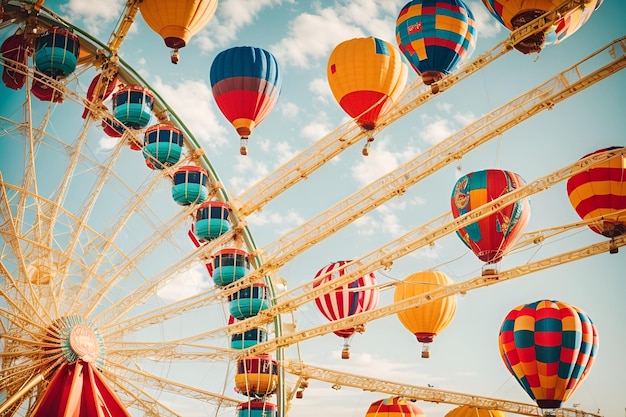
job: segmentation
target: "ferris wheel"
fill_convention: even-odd
[[[417,83],[399,96],[397,105],[369,132],[350,122],[340,127],[236,199],[229,195],[207,156],[184,123],[142,77],[116,55],[141,1],[129,1],[117,31],[106,45],[43,7],[43,2],[13,1],[3,3],[2,38],[15,41],[3,54],[3,80],[7,85],[0,122],[2,150],[11,154],[11,167],[1,169],[0,322],[2,335],[0,416],[39,416],[62,401],[74,401],[82,411],[112,415],[185,416],[197,411],[216,416],[287,416],[293,398],[301,397],[312,380],[430,401],[480,405],[492,407],[491,399],[405,385],[403,393],[386,382],[308,366],[299,355],[298,343],[333,332],[347,339],[370,321],[451,295],[511,279],[555,263],[565,263],[626,245],[624,236],[517,269],[489,272],[463,283],[439,285],[406,301],[379,308],[373,300],[357,314],[330,318],[332,322],[303,330],[295,328],[293,314],[304,305],[331,299],[332,284],[346,286],[403,256],[497,210],[500,205],[535,193],[603,161],[624,155],[623,148],[588,157],[459,218],[440,217],[363,258],[341,262],[341,274],[332,280],[311,282],[288,291],[277,271],[289,260],[363,214],[405,190],[445,164],[516,123],[623,68],[624,57],[613,44],[602,52],[613,58],[598,71],[590,70],[592,80],[576,71],[571,82],[530,91],[524,102],[494,112],[451,139],[429,150],[384,179],[345,200],[265,248],[258,248],[245,218],[359,139],[370,142],[371,135],[508,50],[499,48],[431,88]],[[532,416],[538,410],[526,404],[500,402],[495,407]],[[551,230],[522,238],[517,248],[550,236]],[[181,44],[172,41],[172,62],[178,62]],[[311,279],[332,277],[332,266]],[[565,229],[595,224],[593,219]],[[197,276],[211,275],[210,286]],[[519,112],[516,122],[510,122],[513,111]],[[375,286],[375,280],[364,280],[366,286]],[[343,356],[349,357],[347,341]]]

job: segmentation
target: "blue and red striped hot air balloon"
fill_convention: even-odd
[[[279,96],[282,84],[282,77],[279,65],[275,57],[268,51],[261,48],[248,46],[230,48],[219,53],[215,58],[210,69],[210,81],[215,100],[220,110],[226,118],[233,126],[241,137],[240,154],[247,155],[247,141],[253,129],[264,120],[273,108]]]
[[[396,22],[396,39],[399,47],[417,73],[421,76],[424,83],[428,85],[433,84],[454,70],[462,61],[470,56],[475,48],[476,38],[476,30],[473,15],[471,11],[462,0],[414,0],[407,3],[401,10]]]
[[[373,272],[360,277],[356,277],[353,281],[336,287],[330,292],[315,299],[316,306],[323,315],[331,322],[374,309],[378,306],[379,292],[376,286],[376,278]],[[350,272],[352,266],[346,265],[353,261],[346,260],[331,263],[318,271],[313,282],[314,288],[337,279]],[[349,359],[350,355],[349,346],[349,340],[355,332],[364,332],[364,325],[343,329],[333,332],[338,336],[345,339],[342,355],[342,359]]]
[[[622,155],[593,166],[589,170],[573,175],[567,182],[567,191],[570,202],[577,213],[583,220],[589,220],[596,219],[588,225],[594,232],[610,238],[626,233],[626,188],[626,156]],[[601,149],[584,156],[586,157],[601,152],[624,149],[620,145],[608,148]],[[616,253],[618,249],[613,247],[610,252]]]
[[[413,402],[404,399],[399,397],[391,397],[379,400],[372,403],[366,412],[365,417],[425,417],[425,413]]]
[[[487,263],[483,270],[483,275],[494,271],[494,264],[499,262],[528,224],[530,217],[530,204],[528,198],[522,198],[507,206],[500,208],[495,212],[477,221],[458,230],[457,234],[468,248],[472,250],[479,259]],[[508,171],[497,169],[489,169],[469,173],[459,179],[454,186],[451,198],[451,208],[454,219],[526,184],[522,177],[517,174]]]
[[[598,336],[596,328],[589,316],[578,308],[563,302],[550,300],[540,300],[535,302],[519,306],[508,313],[501,327],[499,335],[499,349],[503,360],[507,368],[532,399],[543,409],[559,408],[575,391],[589,373],[598,348]]]

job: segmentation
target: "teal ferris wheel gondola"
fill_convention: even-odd
[[[75,70],[80,52],[80,44],[77,36],[66,29],[58,27],[52,27],[40,35],[36,38],[34,59],[36,70],[50,77],[57,79],[65,78]]]
[[[208,174],[203,168],[192,165],[181,166],[174,175],[173,179],[172,196],[176,203],[184,206],[194,203],[200,203],[207,199],[208,193]]]
[[[257,328],[253,328],[241,333],[232,333],[231,338],[230,346],[232,349],[236,349],[240,350],[247,349],[261,343],[268,341],[269,338],[268,333],[264,328],[261,327]],[[239,321],[231,315],[229,318],[228,325],[231,325]]]
[[[194,231],[197,237],[203,240],[209,241],[218,237],[230,230],[231,226],[229,211],[229,206],[227,203],[216,201],[209,201],[202,203],[196,212]]]
[[[244,277],[250,271],[250,263],[248,258],[248,254],[245,250],[234,248],[225,248],[218,251],[213,258],[213,274],[212,278],[217,286],[224,286],[234,282]]]
[[[133,129],[141,129],[146,127],[150,121],[152,116],[153,102],[154,100],[153,95],[149,90],[142,86],[128,85],[113,94],[113,113],[115,118],[126,127]]]
[[[182,153],[184,139],[182,131],[178,128],[172,125],[166,124],[158,124],[148,128],[144,134],[144,143],[142,148],[142,152],[148,166],[153,169],[163,169],[173,165],[179,161]]]
[[[241,289],[228,297],[230,314],[237,319],[241,320],[255,316],[260,312],[270,307],[270,304],[267,285],[263,284],[255,284]]]

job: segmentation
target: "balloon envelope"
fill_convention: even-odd
[[[454,70],[465,59],[469,57],[475,48],[476,38],[476,30],[473,15],[471,11],[462,0],[414,0],[407,3],[401,10],[396,22],[396,39],[399,47],[414,69],[422,78],[425,84],[430,84],[437,81]]]
[[[243,139],[247,139],[253,129],[266,118],[278,100],[282,84],[282,77],[279,65],[274,55],[264,49],[250,46],[243,46],[230,48],[219,53],[215,58],[210,69],[210,81],[214,98],[220,110],[226,118],[234,127]]]
[[[368,409],[364,417],[425,417],[424,412],[413,402],[397,397],[392,397],[384,399],[373,402]]]
[[[192,36],[202,29],[210,20],[213,16],[217,8],[218,0],[142,0],[140,3],[140,11],[143,18],[151,29],[160,35],[167,46],[174,49],[178,49],[186,46]]]
[[[336,46],[330,55],[327,66],[327,76],[330,88],[336,100],[345,112],[366,130],[374,129],[380,116],[386,112],[394,103],[402,92],[406,84],[408,69],[402,61],[400,52],[389,43],[377,38],[370,37],[366,38],[356,38],[344,41]]]
[[[397,315],[402,324],[422,343],[431,343],[436,335],[446,328],[452,320],[456,311],[456,297],[452,295],[429,302],[420,306],[398,312]],[[410,275],[396,286],[394,294],[394,303],[434,290],[444,285],[449,285],[454,283],[445,273],[438,271],[422,271]]]
[[[561,0],[481,0],[492,16],[508,29],[512,31],[548,12],[560,5]],[[585,6],[569,13],[560,19],[549,29],[526,38],[515,46],[520,52],[529,53],[540,52],[545,44],[558,44],[579,29],[589,18],[592,12],[598,8],[603,0],[590,0]]]
[[[579,216],[584,220],[599,219],[588,225],[592,230],[607,237],[615,237],[626,232],[626,214],[618,212],[626,209],[626,156],[622,155],[594,166],[588,170],[574,175],[567,181],[567,191],[570,202]],[[598,150],[586,156],[614,149],[624,149],[620,146]]]
[[[518,306],[507,315],[501,327],[499,335],[499,349],[503,360],[507,368],[530,397],[535,400],[540,408],[559,408],[572,394],[589,373],[598,347],[598,336],[596,328],[588,315],[578,308],[563,302],[548,300],[540,300],[533,303]]]
[[[443,417],[506,417],[506,413],[498,410],[492,410],[464,405],[451,410]]]
[[[526,227],[530,218],[530,204],[528,198],[522,198],[512,204],[502,208],[478,221],[459,229],[457,234],[468,248],[472,250],[480,260],[489,263],[499,262],[503,256]],[[508,171],[496,169],[490,169],[470,173],[460,178],[454,186],[451,198],[451,208],[454,218],[461,216],[526,184],[522,177],[517,174]]]
[[[337,320],[377,308],[379,299],[379,292],[376,286],[376,278],[373,272],[360,277],[356,277],[354,281],[338,286],[332,291],[315,299],[315,303],[319,311],[330,321]],[[350,267],[345,266],[352,261],[346,260],[331,263],[318,271],[314,279],[313,284],[314,288],[337,279],[342,276],[350,272]],[[340,337],[346,338],[350,337],[355,331],[354,327],[337,331],[334,333]],[[329,275],[323,276],[328,273]]]

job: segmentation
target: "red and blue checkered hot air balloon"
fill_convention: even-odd
[[[579,308],[560,301],[541,300],[528,304],[519,306],[508,313],[501,327],[499,335],[499,347],[502,358],[507,368],[538,406],[543,409],[559,408],[573,393],[589,373],[598,348],[598,336],[596,328],[589,316]]]
[[[425,417],[424,413],[415,403],[399,397],[390,397],[388,398],[379,400],[372,403],[368,409],[365,417]]]
[[[498,263],[526,227],[530,218],[530,204],[528,198],[522,198],[511,204],[481,219],[458,230],[457,234],[466,246],[471,249],[480,260],[487,263],[484,267],[483,274],[487,274],[493,270],[494,264]],[[508,171],[497,169],[489,169],[469,173],[459,179],[454,186],[451,198],[451,210],[454,218],[461,216],[526,184],[523,178],[517,174]]]
[[[240,151],[242,155],[247,155],[247,140],[252,131],[272,110],[279,96],[282,84],[282,77],[279,65],[275,57],[268,51],[261,48],[248,46],[230,48],[219,53],[215,58],[210,69],[210,82],[215,100],[220,110],[226,118],[234,127],[242,139]]]
[[[476,31],[473,14],[462,0],[413,0],[406,4],[400,12],[396,22],[396,39],[399,47],[414,69],[422,78],[424,83],[428,85],[436,82],[454,70],[465,59],[469,57],[475,48],[476,38]]]
[[[315,303],[320,312],[331,322],[374,309],[378,306],[379,298],[379,291],[376,285],[376,278],[373,272],[360,277],[356,277],[353,281],[336,287],[330,292],[315,299]],[[356,265],[347,265],[352,261],[346,260],[331,263],[318,271],[313,282],[314,288],[340,278],[351,271]],[[345,339],[342,355],[342,359],[349,359],[350,355],[349,346],[349,340],[355,332],[364,332],[364,325],[360,326],[348,328],[335,331],[334,334]]]

